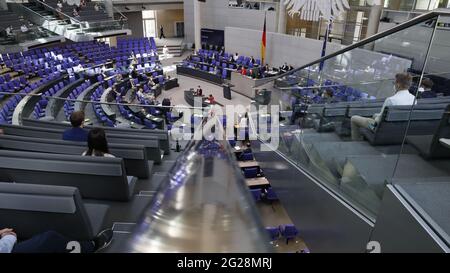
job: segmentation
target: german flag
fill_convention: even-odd
[[[261,45],[261,64],[264,65],[265,61],[266,42],[266,14],[265,14],[263,30]]]

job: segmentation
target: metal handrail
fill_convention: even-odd
[[[121,18],[125,18],[126,23],[128,20],[128,19],[120,10],[113,6],[113,10],[120,14],[121,16]],[[120,19],[119,20],[120,22]]]
[[[47,4],[46,3],[39,0],[31,0],[33,1],[41,4],[44,5],[44,6],[49,8],[54,11],[63,15],[71,20],[75,21],[76,23],[80,24],[80,28],[81,28],[81,24],[82,22],[75,18],[70,16],[65,13],[61,11],[58,11],[53,7]]]
[[[321,88],[340,87],[356,85],[369,85],[378,83],[382,82],[393,81],[396,79],[394,78],[387,78],[383,79],[380,79],[367,81],[351,82],[346,82],[338,84],[326,85],[303,86],[297,86],[281,87],[277,87],[277,89],[282,90],[297,90],[308,89]],[[450,74],[450,71],[446,72],[432,73],[424,73],[423,75],[424,77]],[[418,75],[412,75],[412,78],[419,78],[422,76]],[[303,76],[299,76],[300,78],[304,78],[306,79],[307,78]]]

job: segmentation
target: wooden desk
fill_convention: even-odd
[[[269,181],[264,177],[257,177],[259,178],[254,178],[246,179],[246,183],[248,187],[265,187],[270,185]]]
[[[250,161],[238,161],[238,164],[240,168],[259,167],[259,163],[257,161],[253,160]]]
[[[450,148],[450,139],[442,138],[441,139],[440,137],[439,142],[445,146],[445,147]]]

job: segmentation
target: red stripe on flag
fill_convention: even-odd
[[[266,14],[265,14],[263,30],[261,45],[261,59],[263,65],[264,63],[265,57],[266,41]]]

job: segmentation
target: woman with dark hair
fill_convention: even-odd
[[[94,128],[88,132],[88,150],[83,153],[82,156],[89,156],[110,157],[114,157],[114,155],[110,154],[109,151],[108,144],[106,139],[106,135],[104,130],[100,128]]]

